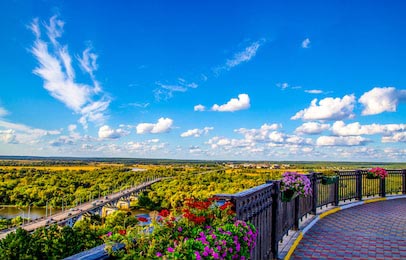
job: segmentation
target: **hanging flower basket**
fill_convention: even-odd
[[[282,193],[280,194],[282,194],[281,198],[282,202],[289,202],[291,201],[298,196],[298,192],[297,192],[294,190],[284,190],[286,191],[282,191]]]
[[[324,185],[330,185],[336,183],[338,180],[338,176],[322,176],[321,183]]]
[[[388,176],[388,174],[386,170],[382,168],[378,167],[376,167],[369,170],[368,170],[366,178],[369,179],[375,179],[379,178],[383,179]]]
[[[380,177],[370,172],[368,172],[366,176],[367,179],[376,179],[380,178]]]

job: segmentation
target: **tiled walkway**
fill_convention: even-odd
[[[294,252],[291,259],[380,259],[406,259],[406,199],[395,199],[380,202],[370,203],[340,211],[325,217],[319,221],[306,233]]]

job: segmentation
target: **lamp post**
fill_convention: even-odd
[[[32,206],[34,202],[32,203],[30,203],[28,207],[28,221],[31,221],[30,216],[30,212],[31,204]]]
[[[22,216],[22,226],[24,226],[24,211],[22,209],[18,208],[17,209],[21,211],[23,215]]]

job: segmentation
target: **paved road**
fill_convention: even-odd
[[[100,207],[105,205],[127,194],[131,193],[136,190],[149,186],[154,183],[159,181],[162,179],[155,179],[157,180],[149,181],[129,189],[112,194],[108,195],[108,199],[96,199],[92,201],[84,203],[76,207],[66,211],[51,215],[47,218],[43,218],[35,221],[24,225],[23,228],[28,231],[33,231],[38,228],[55,223],[68,219],[72,218],[83,213],[92,209]],[[6,237],[7,234],[14,231],[15,229],[4,231],[0,233],[0,240]]]
[[[357,260],[362,259],[406,259],[406,199],[395,199],[385,201],[366,204],[337,212],[324,218],[319,221],[306,233],[290,259],[353,259]]]

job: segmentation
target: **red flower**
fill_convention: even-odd
[[[119,234],[122,235],[126,235],[126,230],[119,230]]]
[[[143,222],[148,222],[148,219],[144,217],[138,217],[138,221]]]
[[[220,207],[221,210],[224,210],[228,208],[230,208],[234,205],[230,202],[228,201],[226,202],[221,206]]]
[[[158,216],[165,217],[169,216],[170,212],[166,209],[165,209],[161,210],[162,211],[158,214],[160,215]]]

